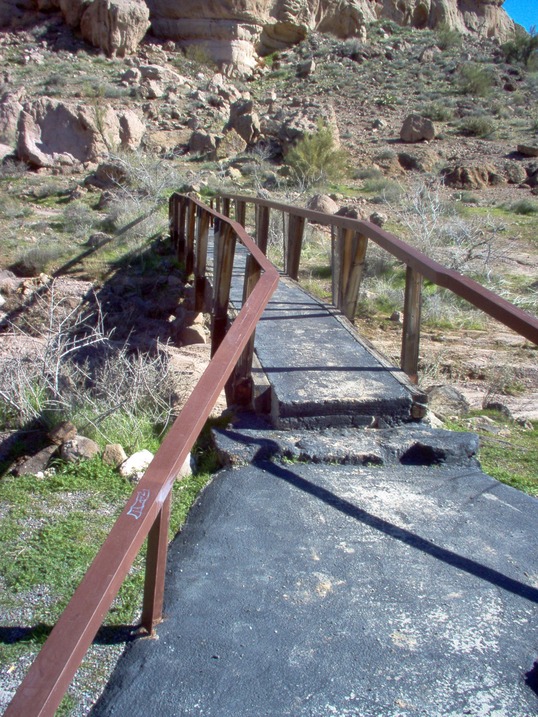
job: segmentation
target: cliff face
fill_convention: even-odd
[[[310,29],[331,33],[341,38],[365,36],[368,23],[383,18],[391,19],[399,24],[423,28],[434,28],[442,24],[462,32],[497,38],[502,42],[514,35],[514,24],[502,8],[503,0],[206,0],[202,3],[198,0],[0,0],[0,23],[8,24],[15,8],[20,13],[32,8],[43,11],[59,9],[70,26],[80,29],[86,39],[110,54],[132,52],[148,28],[148,14],[153,34],[160,38],[173,40],[185,46],[199,46],[199,51],[222,65],[248,72],[255,66],[258,53],[265,53],[284,48],[303,39]]]
[[[435,28],[442,23],[461,32],[496,38],[503,42],[514,34],[514,24],[502,8],[503,0],[211,0],[201,3],[196,0],[146,0],[149,7],[153,31],[157,36],[189,44],[199,44],[216,60],[245,68],[253,66],[255,59],[255,51],[268,52],[285,47],[303,39],[309,30],[329,32],[343,38],[364,35],[368,23],[381,18],[388,18],[401,25],[408,25],[420,28]]]

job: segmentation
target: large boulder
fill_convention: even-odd
[[[433,140],[435,136],[435,127],[432,121],[429,119],[417,114],[410,114],[405,120],[400,131],[400,138],[403,142],[410,143],[414,143],[424,141],[424,140],[429,141]]]
[[[230,106],[230,117],[228,122],[227,129],[232,129],[248,144],[255,142],[260,133],[260,123],[258,115],[254,112],[252,99],[239,99]]]
[[[75,166],[89,162],[95,162],[107,155],[109,151],[120,148],[127,149],[136,149],[140,144],[145,127],[132,110],[125,110],[117,114],[112,107],[98,108],[81,105],[72,105],[48,98],[42,98],[32,103],[27,103],[19,116],[17,153],[20,159],[35,167]]]
[[[80,22],[80,28],[83,38],[95,46],[100,48],[109,56],[122,56],[134,52],[149,28],[149,10],[144,0],[93,0],[84,12]]]

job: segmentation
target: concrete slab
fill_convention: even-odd
[[[93,717],[115,716],[292,717],[530,717],[538,713],[538,619],[538,569],[537,500],[494,481],[475,468],[400,467],[396,469],[264,462],[259,465],[221,471],[206,489],[171,549],[165,605],[166,620],[158,629],[159,640],[139,640],[128,647],[105,694],[92,712]]]

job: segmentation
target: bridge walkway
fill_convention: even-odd
[[[294,282],[283,281],[258,326],[255,347],[260,364],[257,399],[266,416],[239,415],[227,428],[213,431],[223,466],[201,496],[170,550],[163,623],[157,628],[158,639],[139,639],[128,645],[103,696],[92,710],[93,717],[192,717],[463,717],[530,717],[538,713],[538,587],[537,500],[501,484],[484,474],[476,461],[477,437],[428,429],[412,419],[422,398],[397,370],[374,353],[338,313],[305,294]]]

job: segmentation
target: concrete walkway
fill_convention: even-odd
[[[284,283],[260,324],[255,346],[271,387],[271,411],[267,422],[247,416],[214,436],[224,467],[201,495],[184,528],[170,548],[164,618],[156,640],[141,639],[129,644],[92,716],[307,717],[532,717],[538,710],[538,501],[484,476],[475,460],[476,436],[429,430],[408,422],[416,396],[330,311],[289,283]]]

